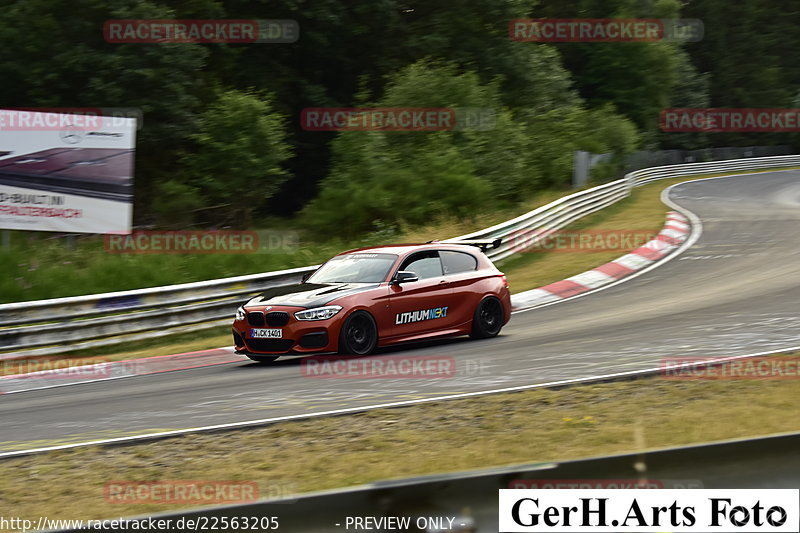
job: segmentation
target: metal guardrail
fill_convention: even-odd
[[[298,282],[305,273],[314,271],[319,265],[272,272],[153,288],[0,305],[0,360],[29,356],[43,355],[110,345],[178,333],[185,333],[187,324],[192,326],[192,331],[226,324],[238,305],[251,295],[269,288]]]
[[[318,265],[281,271],[137,290],[6,304],[0,305],[0,360],[57,353],[97,347],[185,332],[188,324],[192,331],[227,324],[241,300],[266,288],[299,282],[302,275],[317,269]],[[675,177],[750,170],[800,166],[800,155],[791,155],[675,165],[638,170],[618,180],[569,195],[506,222],[472,233],[449,239],[444,242],[457,242],[461,240],[503,238],[503,244],[487,253],[490,259],[498,261],[518,253],[545,236],[628,196],[632,188],[657,180]]]
[[[800,433],[786,434],[569,461],[519,465],[481,470],[384,481],[361,486],[241,504],[164,513],[130,518],[128,524],[102,529],[106,531],[132,530],[131,522],[137,522],[139,530],[147,530],[148,520],[171,520],[172,524],[192,520],[196,523],[228,522],[245,517],[275,517],[279,523],[277,530],[308,533],[323,533],[346,530],[347,517],[410,517],[410,525],[416,526],[421,517],[429,525],[437,520],[448,527],[404,528],[395,530],[434,533],[498,533],[498,490],[512,488],[543,488],[580,483],[583,488],[630,488],[635,484],[654,489],[704,489],[797,488],[800,481]]]

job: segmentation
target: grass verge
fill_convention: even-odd
[[[296,493],[350,486],[378,480],[519,463],[561,460],[800,430],[796,412],[796,398],[800,397],[800,383],[796,380],[679,380],[654,377],[643,380],[571,387],[558,390],[535,390],[375,411],[347,416],[280,423],[260,429],[201,435],[189,435],[151,443],[111,448],[84,448],[0,461],[0,515],[73,519],[103,518],[153,513],[181,507],[156,504],[112,504],[104,500],[104,485],[111,481],[223,480],[256,482],[262,495]]]

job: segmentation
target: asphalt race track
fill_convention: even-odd
[[[442,379],[326,379],[303,377],[298,358],[263,366],[244,360],[238,363],[17,393],[0,396],[0,452],[170,430],[237,422],[501,388],[656,367],[666,358],[727,356],[800,346],[800,171],[782,171],[683,183],[673,188],[669,197],[678,205],[694,212],[704,223],[700,239],[680,256],[634,279],[584,297],[514,315],[499,338],[481,341],[454,339],[383,351],[375,357],[424,355],[453,356],[456,363],[456,377]]]

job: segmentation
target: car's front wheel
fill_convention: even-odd
[[[498,335],[503,325],[504,313],[503,305],[498,298],[489,295],[480,302],[475,311],[470,336],[476,339],[494,337]]]
[[[345,321],[340,334],[339,345],[339,353],[350,355],[366,355],[371,353],[377,345],[378,336],[376,323],[371,314],[365,311],[356,311],[349,316]]]

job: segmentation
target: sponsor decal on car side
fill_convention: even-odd
[[[446,316],[448,307],[438,307],[429,309],[407,312],[396,314],[396,320],[395,322],[397,325],[411,323],[426,320],[442,318]]]

